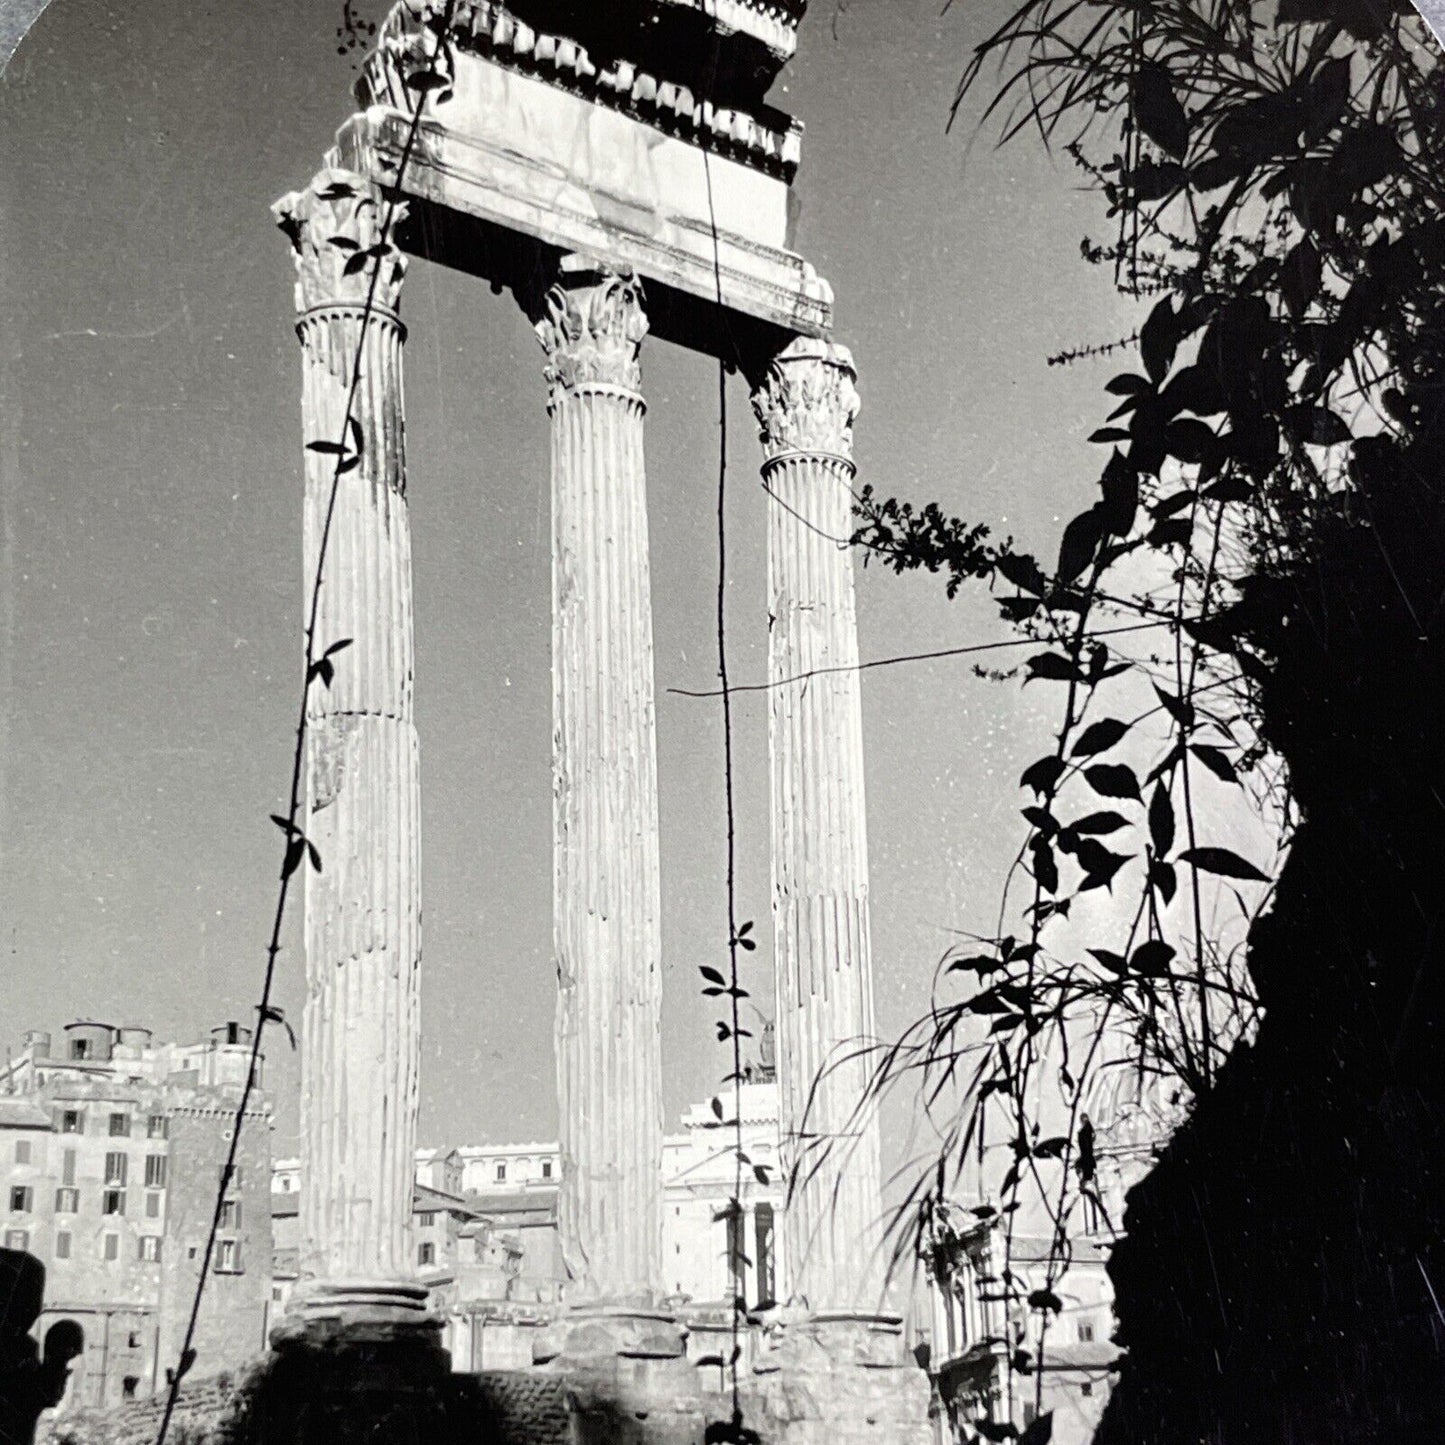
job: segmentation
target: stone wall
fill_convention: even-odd
[[[109,1409],[89,1409],[42,1415],[36,1435],[36,1445],[153,1445],[164,1413],[165,1394],[149,1399],[131,1402]],[[168,1434],[169,1445],[231,1445],[241,1437],[230,1430],[239,1400],[235,1376],[223,1375],[200,1381],[183,1391]]]
[[[560,1445],[569,1443],[569,1417],[562,1381],[533,1372],[493,1371],[480,1375],[447,1377],[440,1388],[447,1423],[446,1440],[428,1441],[428,1445]],[[265,1383],[260,1370],[244,1376],[221,1376],[183,1388],[168,1434],[169,1445],[261,1445],[267,1435],[253,1414],[254,1390]],[[83,1410],[42,1416],[35,1445],[153,1445],[164,1413],[164,1396],[100,1410]]]
[[[614,1406],[596,1392],[597,1379],[527,1370],[438,1375],[432,1382],[395,1380],[396,1389],[362,1377],[337,1389],[333,1374],[322,1418],[315,1412],[316,1391],[297,1391],[297,1376],[276,1368],[273,1355],[241,1375],[198,1381],[183,1390],[171,1424],[167,1445],[353,1445],[515,1445],[575,1445],[589,1441],[680,1441],[659,1395],[658,1410],[637,1411],[637,1400]],[[899,1390],[895,1369],[838,1370],[823,1362],[797,1360],[792,1374],[750,1376],[744,1391],[744,1425],[757,1445],[921,1445],[932,1439],[914,1391]],[[160,1398],[42,1418],[35,1445],[154,1445],[165,1402]],[[713,1392],[699,1397],[700,1413],[684,1437],[689,1441],[737,1438],[727,1395]],[[626,1392],[627,1379],[613,1381]]]

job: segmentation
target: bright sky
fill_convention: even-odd
[[[227,1018],[253,1016],[273,900],[278,836],[266,817],[283,803],[298,679],[301,584],[299,368],[287,247],[267,215],[271,200],[306,181],[350,105],[351,60],[336,53],[341,0],[54,0],[0,82],[1,359],[10,363],[0,454],[0,865],[0,1036],[89,1015],[187,1037]],[[1127,334],[1135,323],[1078,248],[1105,224],[1065,159],[1052,164],[1032,142],[998,153],[968,117],[944,133],[956,74],[1003,7],[995,0],[939,8],[936,0],[815,0],[797,62],[773,96],[806,122],[800,246],[836,288],[838,336],[857,353],[865,405],[857,437],[862,480],[964,513],[1051,551],[1062,522],[1087,501],[1102,455],[1083,440],[1098,422],[1107,367],[1048,368],[1050,353]],[[556,1129],[551,1033],[549,572],[542,356],[514,303],[460,277],[417,264],[404,294],[423,787],[425,945],[422,1140],[432,1143],[547,1137]],[[1051,694],[981,680],[966,658],[870,670],[864,685],[879,1023],[895,1031],[925,1005],[930,974],[958,928],[992,931],[1000,877],[1021,837],[1015,779],[1038,751]],[[714,681],[716,376],[701,359],[655,344],[645,353],[663,844],[666,1093],[670,1116],[713,1091],[728,1066],[697,992],[696,966],[724,956],[722,753],[718,704],[668,693]],[[861,650],[866,659],[966,645],[1002,635],[985,598],[870,569],[860,575]],[[765,667],[764,508],[746,389],[731,387],[731,650],[735,681],[762,681]],[[747,967],[759,996],[769,993],[765,702],[754,693],[738,705],[740,904],[765,943]],[[293,1149],[295,1066],[279,1033],[269,1050],[283,1095],[276,1150]],[[300,1019],[300,930],[291,927],[278,1001]]]

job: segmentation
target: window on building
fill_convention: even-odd
[[[756,1271],[758,1299],[754,1302],[760,1305],[776,1301],[776,1288],[774,1274],[774,1237],[775,1221],[772,1205],[760,1202],[755,1208],[755,1239],[754,1256]]]
[[[114,1137],[129,1137],[131,1130],[129,1113],[113,1112],[109,1116],[109,1136]]]
[[[10,1212],[15,1213],[27,1213],[31,1212],[33,1200],[33,1190],[27,1186],[13,1186],[10,1191]]]
[[[127,1348],[134,1350],[140,1348],[141,1344],[141,1338],[139,1332],[128,1332],[128,1341]]]
[[[159,1262],[161,1255],[161,1237],[152,1235],[141,1236],[139,1243],[139,1259],[144,1262]]]
[[[103,1192],[102,1199],[102,1215],[124,1216],[125,1212],[125,1191],[116,1189],[108,1189]]]
[[[1093,1322],[1085,1320],[1078,1323],[1078,1338],[1080,1342],[1092,1342],[1095,1337],[1095,1328]]]
[[[32,1155],[32,1146],[29,1140],[17,1140],[15,1144],[15,1164],[20,1165],[27,1165],[31,1163]]]
[[[145,1167],[145,1183],[148,1188],[165,1188],[167,1180],[167,1156],[160,1154],[151,1154],[146,1156]]]
[[[123,1379],[122,1383],[123,1387],[123,1398],[128,1399],[134,1399],[139,1382],[139,1377],[132,1375],[126,1375]]]
[[[743,1225],[743,1219],[737,1211],[730,1210],[726,1217],[727,1258],[731,1293],[735,1298],[746,1294],[746,1249]]]
[[[553,1176],[553,1164],[551,1160],[543,1160],[541,1164],[541,1177],[545,1180],[550,1180]]]
[[[1093,1390],[1093,1386],[1092,1382],[1087,1380],[1080,1383],[1080,1392],[1082,1396],[1087,1397],[1092,1396]]]
[[[418,1261],[420,1266],[424,1267],[433,1265],[435,1261],[435,1245],[431,1242],[423,1242],[418,1248]]]
[[[232,1166],[228,1182],[226,1167],[223,1163],[220,1169],[221,1182],[227,1193],[243,1189],[244,1178],[242,1165],[238,1164]]]
[[[237,1229],[241,1226],[242,1212],[241,1202],[233,1199],[227,1199],[222,1202],[220,1216],[220,1227],[226,1229]]]
[[[146,1218],[161,1218],[161,1210],[162,1196],[157,1193],[148,1193],[146,1196],[145,1209]]]
[[[218,1240],[216,1262],[216,1269],[218,1273],[238,1274],[243,1272],[240,1241],[232,1239]]]
[[[67,1231],[58,1231],[55,1240],[54,1253],[56,1258],[64,1260],[71,1258],[71,1234]]]
[[[128,1158],[124,1152],[116,1151],[106,1153],[105,1168],[105,1181],[107,1185],[122,1187],[127,1183],[128,1165]]]
[[[505,1182],[507,1178],[507,1164],[503,1161],[498,1161],[495,1166],[495,1173],[494,1177],[496,1182]]]
[[[22,1253],[27,1251],[29,1239],[28,1232],[24,1230],[7,1230],[4,1237],[5,1248]]]
[[[107,1261],[116,1261],[119,1257],[119,1246],[120,1238],[118,1234],[108,1233],[103,1238],[103,1258]]]
[[[74,1214],[78,1212],[79,1196],[78,1189],[71,1187],[57,1188],[55,1199],[55,1213],[60,1214]]]
[[[72,1149],[66,1149],[63,1154],[62,1165],[62,1183],[67,1186],[75,1184],[76,1160],[76,1151]]]
[[[423,1212],[418,1215],[418,1224],[422,1227],[430,1227],[435,1225],[437,1216],[435,1212]]]
[[[168,1137],[168,1119],[163,1115],[150,1115],[147,1121],[147,1137],[154,1139],[163,1139]]]
[[[60,1132],[67,1134],[80,1134],[84,1132],[83,1123],[83,1111],[76,1109],[63,1110],[61,1115]]]

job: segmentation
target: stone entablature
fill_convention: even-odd
[[[392,9],[357,89],[364,108],[341,127],[329,162],[389,187],[407,156],[403,192],[424,207],[396,236],[401,249],[465,269],[516,292],[529,310],[538,300],[521,294],[560,252],[639,278],[653,289],[656,335],[706,350],[711,332],[696,321],[698,303],[730,311],[752,349],[771,352],[787,335],[823,336],[832,326],[832,289],[792,247],[791,181],[800,153],[800,128],[738,81],[731,90],[706,90],[695,39],[690,60],[676,59],[647,35],[659,59],[644,65],[619,59],[636,32],[619,20],[612,46],[601,17],[577,13],[587,35],[600,28],[598,45],[547,33],[491,0],[464,0],[452,43],[438,49],[436,0],[406,0]],[[559,7],[539,5],[536,14],[553,17]],[[425,94],[414,136],[412,112]],[[739,95],[757,96],[740,109]]]
[[[801,158],[802,124],[765,106],[758,114],[699,98],[688,84],[651,72],[646,66],[623,58],[597,65],[584,44],[567,36],[539,31],[494,0],[463,0],[454,17],[452,39],[461,47],[500,66],[567,90],[592,102],[629,115],[650,126],[792,183]],[[425,21],[401,4],[390,11],[356,88],[358,100],[365,106],[382,105],[405,112],[415,100],[406,78],[424,65],[430,49]],[[423,13],[428,18],[441,8],[431,3]],[[734,3],[731,9],[752,14],[750,7]]]

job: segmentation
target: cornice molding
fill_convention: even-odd
[[[691,89],[656,76],[623,59],[599,68],[583,45],[567,37],[543,33],[521,21],[496,0],[462,0],[456,10],[453,35],[458,47],[503,67],[578,94],[599,105],[625,113],[643,123],[791,184],[801,159],[802,124],[794,119],[781,129],[742,110],[718,106],[697,97]],[[358,102],[365,107],[379,104],[408,114],[415,107],[415,92],[406,85],[407,77],[427,68],[435,46],[432,27],[443,7],[434,0],[401,0],[388,14],[355,88]],[[431,95],[445,94],[444,86]]]

